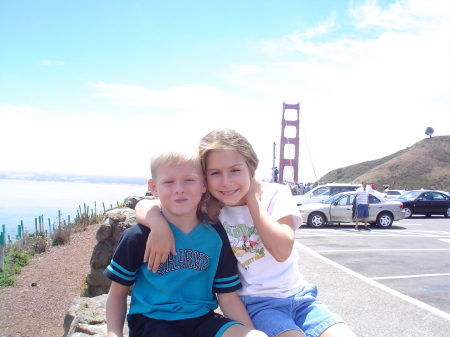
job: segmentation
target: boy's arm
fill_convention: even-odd
[[[295,240],[295,230],[294,217],[289,215],[277,220],[273,219],[271,215],[267,211],[261,204],[260,200],[261,190],[261,184],[253,178],[251,180],[250,188],[245,198],[247,205],[256,228],[264,245],[267,249],[278,262],[283,262],[290,256]]]
[[[236,292],[231,292],[229,293],[218,293],[217,296],[220,308],[222,311],[225,317],[241,323],[248,327],[248,328],[255,329],[253,324],[242,302]]]
[[[107,325],[108,337],[123,337],[123,328],[126,316],[127,308],[127,298],[129,287],[121,285],[113,281],[111,285],[106,303],[106,317]]]
[[[137,222],[151,229],[151,231],[147,241],[144,256],[144,262],[148,262],[148,269],[156,273],[159,265],[167,260],[169,253],[176,255],[176,249],[173,234],[166,220],[162,215],[160,211],[161,207],[159,200],[151,200],[143,199],[136,204],[135,209]]]

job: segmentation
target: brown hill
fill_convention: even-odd
[[[365,181],[375,184],[377,189],[381,190],[384,185],[390,185],[390,189],[397,189],[401,188],[416,189],[425,188],[445,190],[450,190],[450,136],[439,136],[431,138],[426,138],[422,140],[410,147],[380,159],[365,162],[334,170],[321,177],[320,182],[358,182]]]

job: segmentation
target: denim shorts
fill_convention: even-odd
[[[357,217],[360,218],[368,218],[369,216],[369,208],[368,210],[369,205],[367,204],[358,204],[357,213]]]
[[[256,329],[263,331],[270,337],[275,337],[284,332],[290,330],[295,330],[302,331],[308,337],[317,337],[331,326],[337,323],[345,323],[340,316],[331,312],[324,304],[316,299],[317,293],[317,289],[315,285],[307,285],[297,294],[287,298],[259,297],[254,297],[246,296],[241,298]]]

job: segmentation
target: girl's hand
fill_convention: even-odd
[[[250,181],[250,187],[247,193],[244,197],[244,201],[245,201],[247,205],[253,200],[257,199],[260,200],[261,194],[261,183],[258,181],[253,177],[252,177]]]
[[[175,245],[173,234],[171,229],[166,220],[163,217],[164,224],[158,225],[154,224],[147,240],[146,247],[144,255],[144,262],[148,262],[148,269],[155,273],[156,273],[161,263],[164,263],[167,259],[170,252],[173,255],[177,255]]]

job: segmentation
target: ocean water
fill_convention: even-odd
[[[129,196],[143,196],[147,191],[147,185],[111,184],[82,183],[70,182],[40,181],[0,179],[0,226],[4,224],[7,234],[14,240],[18,232],[18,226],[23,220],[24,228],[31,233],[35,231],[35,219],[43,215],[45,230],[49,228],[48,218],[51,224],[58,221],[58,210],[61,214],[61,217],[67,221],[69,215],[71,222],[75,218],[79,205],[84,212],[84,204],[94,211],[96,203],[97,214],[103,212],[103,202],[106,209],[121,203]]]

